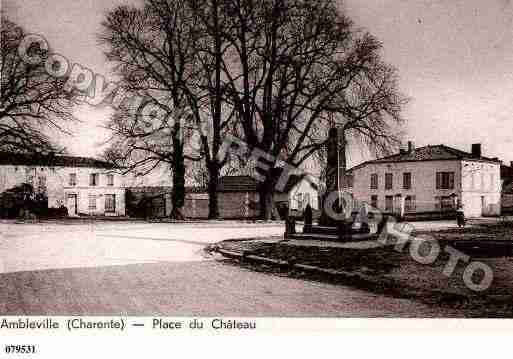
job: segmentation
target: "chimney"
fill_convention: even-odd
[[[475,143],[477,144],[472,144],[471,153],[473,158],[480,158],[481,156],[481,144],[479,143]]]
[[[415,150],[415,143],[412,141],[408,141],[408,153],[410,154],[414,152]]]
[[[407,152],[407,144],[403,142],[401,142],[399,149],[399,154],[404,155],[402,154],[407,154],[408,150]]]

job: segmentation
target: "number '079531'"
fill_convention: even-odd
[[[5,345],[4,350],[6,354],[32,354],[36,353],[36,347],[33,345]]]

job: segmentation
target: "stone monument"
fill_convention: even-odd
[[[327,213],[324,205],[328,199],[328,196],[333,196],[335,192],[340,195],[346,183],[346,166],[345,139],[343,129],[334,127],[329,130],[327,144],[326,182],[326,191],[323,197],[322,203],[323,201],[322,211],[320,219],[320,225],[327,226],[337,226],[339,221],[335,220]],[[335,211],[340,213],[341,209],[340,203],[337,200],[333,206]]]

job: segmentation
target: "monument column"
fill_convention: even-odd
[[[327,146],[327,154],[326,189],[328,194],[332,192],[339,192],[344,188],[345,182],[346,163],[345,142],[345,137],[342,129],[333,127],[329,131]]]
[[[323,206],[328,195],[332,193],[340,193],[344,186],[343,187],[345,176],[346,165],[345,140],[343,130],[339,128],[331,127],[328,134],[327,147],[326,180],[326,192],[323,197]],[[324,208],[323,209],[320,221],[322,225],[335,225],[334,221],[326,214]]]
[[[337,173],[338,187],[340,192],[347,187],[346,166],[346,145],[345,134],[342,128],[337,128],[337,142],[338,162],[337,169],[338,169]]]

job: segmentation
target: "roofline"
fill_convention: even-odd
[[[9,164],[5,163],[7,164],[0,164],[0,166],[10,166],[19,167],[23,166],[28,167],[36,167],[57,168],[77,168],[75,169],[82,168],[98,169],[105,170],[120,170],[124,168],[115,165],[95,166],[84,165],[78,166],[65,165],[55,164],[50,165],[46,164]]]
[[[370,160],[357,165],[346,170],[351,171],[362,167],[366,165],[373,164],[387,164],[394,163],[421,162],[444,161],[467,161],[482,162],[498,164],[500,165],[502,162],[499,160],[484,159],[480,158],[481,159],[475,158],[457,158],[453,159],[432,159],[410,160],[397,160],[393,161],[393,160],[388,161],[378,160]]]
[[[466,154],[466,156],[459,156],[458,154],[454,154],[460,158],[448,159],[430,159],[408,160],[391,160],[387,161],[386,159],[391,157],[398,156],[395,154],[383,157],[381,159],[369,160],[361,163],[346,170],[351,171],[359,168],[369,164],[380,164],[395,163],[418,162],[441,161],[472,161],[477,162],[496,163],[502,165],[502,161],[498,159],[497,160],[485,157],[475,158],[471,157],[471,154],[464,151],[447,146],[443,144],[438,145],[430,145],[419,147],[420,148],[430,147],[441,146],[452,151],[460,152]]]
[[[31,163],[27,161],[29,163],[23,163],[23,161],[17,161],[17,159],[13,159],[11,163],[0,163],[0,166],[15,166],[38,167],[45,167],[52,168],[56,167],[61,168],[83,168],[106,169],[111,170],[118,169],[122,169],[122,167],[110,162],[100,159],[92,157],[76,156],[64,154],[43,154],[39,153],[35,154],[29,153],[21,153],[0,151],[0,156],[13,157],[20,156],[17,158],[34,158],[39,159],[40,163]],[[55,163],[51,163],[55,159],[65,161],[68,159],[74,159],[78,161],[89,161],[94,162],[98,165],[70,165]]]

